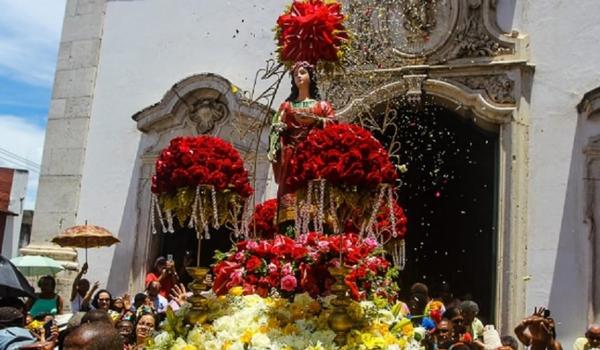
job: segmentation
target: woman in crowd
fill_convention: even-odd
[[[119,319],[120,315],[117,311],[111,310],[111,306],[113,303],[113,299],[111,294],[107,289],[102,289],[95,294],[92,303],[93,308],[107,312],[113,321],[114,322]]]
[[[157,319],[155,315],[151,313],[147,313],[140,316],[136,323],[135,330],[135,347],[132,349],[144,349],[147,343],[150,339],[157,326]]]
[[[42,292],[37,293],[37,299],[28,299],[26,306],[33,318],[41,317],[48,315],[63,314],[63,299],[55,292],[56,284],[55,278],[49,275],[41,278],[38,283],[38,286]]]
[[[160,255],[156,260],[153,266],[153,270],[147,274],[145,281],[145,286],[148,287],[152,282],[157,281],[160,283],[160,290],[159,292],[162,297],[168,298],[172,288],[179,281],[178,277],[173,260],[168,260]]]
[[[131,300],[131,296],[129,294],[125,293],[123,297],[116,297],[113,301],[111,309],[119,314],[118,320],[133,320],[135,316],[135,309],[132,304]]]

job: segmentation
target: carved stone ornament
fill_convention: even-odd
[[[476,76],[454,77],[445,80],[452,82],[456,82],[465,86],[472,90],[484,90],[491,101],[498,104],[515,104],[516,102],[514,95],[514,81],[510,79],[505,75],[496,75],[492,76],[485,75]]]
[[[403,27],[411,34],[408,38],[408,41],[416,41],[421,39],[422,37],[424,41],[429,35],[436,24],[436,19],[435,14],[437,1],[433,0],[427,0],[423,1],[417,0],[405,0],[400,3],[401,8],[404,19]]]
[[[195,125],[198,134],[203,134],[210,133],[214,128],[216,123],[225,118],[229,112],[227,106],[221,101],[209,99],[196,101],[188,111],[187,116]]]
[[[440,64],[454,60],[467,59],[488,59],[500,56],[515,54],[516,39],[512,36],[503,34],[496,24],[495,0],[347,0],[343,3],[347,9],[348,19],[347,25],[353,34],[352,49],[347,56],[347,65],[357,70],[389,68],[397,68],[408,65],[423,64]]]
[[[504,46],[498,41],[492,38],[491,34],[485,27],[484,20],[482,16],[481,6],[483,0],[469,0],[467,20],[459,24],[455,39],[457,47],[454,51],[454,58],[466,58],[489,57],[493,57],[501,55],[511,54],[515,51],[510,47]]]
[[[422,100],[423,94],[423,88],[422,86],[423,82],[428,76],[424,74],[415,74],[413,75],[406,75],[403,77],[407,83],[408,88],[406,94],[408,102],[414,104],[420,104]]]

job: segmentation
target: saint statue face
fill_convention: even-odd
[[[298,67],[293,73],[293,77],[294,83],[298,89],[302,89],[303,87],[307,87],[308,89],[310,82],[310,75],[308,69],[304,67]]]

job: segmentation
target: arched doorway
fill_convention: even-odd
[[[394,113],[395,128],[389,128],[376,136],[389,148],[391,143],[396,142],[393,152],[396,162],[407,165],[408,171],[401,175],[401,185],[398,190],[398,198],[407,213],[409,230],[406,240],[406,268],[401,274],[402,293],[406,294],[414,282],[422,282],[428,285],[432,296],[441,296],[442,291],[449,292],[461,300],[470,299],[477,301],[480,306],[480,315],[488,321],[494,319],[497,251],[496,246],[498,150],[498,131],[492,128],[487,130],[450,109],[437,105],[429,98],[421,107],[415,108],[405,103],[397,103],[393,109],[382,113]]]
[[[137,242],[134,254],[131,275],[131,289],[144,289],[144,277],[157,256],[172,255],[178,268],[187,250],[191,254],[196,265],[197,238],[194,231],[185,227],[177,227],[175,233],[162,233],[160,226],[152,226],[151,178],[154,173],[155,162],[161,150],[165,148],[174,137],[205,134],[219,137],[231,143],[239,152],[249,172],[251,183],[255,184],[255,197],[257,202],[262,201],[266,193],[266,187],[270,165],[265,157],[267,144],[268,130],[260,121],[264,118],[266,113],[273,113],[267,107],[259,103],[252,103],[240,93],[236,93],[232,83],[223,77],[212,73],[204,73],[191,76],[178,82],[169,89],[160,101],[140,111],[133,116],[139,130],[143,133],[139,147],[139,186],[137,194]],[[229,239],[220,239],[202,240],[201,266],[208,266],[214,254],[215,249],[225,251],[229,250]],[[212,232],[213,238],[227,233],[225,229],[220,232]]]

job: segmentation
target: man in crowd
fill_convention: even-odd
[[[550,316],[550,312],[543,307],[534,309],[534,314],[523,320],[514,330],[516,336],[525,346],[530,347],[531,350],[562,350],[561,344],[557,341],[554,321]]]
[[[167,309],[168,305],[167,299],[160,294],[161,284],[157,281],[153,281],[148,284],[146,292],[152,303],[154,309],[156,313],[161,314],[165,313]]]
[[[58,334],[42,334],[42,339],[39,340],[24,327],[25,322],[23,314],[19,309],[12,307],[0,307],[0,350],[15,350],[26,346],[30,349],[53,349],[55,346],[55,340]],[[49,341],[45,341],[47,336]]]
[[[600,349],[600,324],[591,324],[588,328],[586,332],[584,337],[577,338],[573,346],[573,350],[581,350]]]
[[[483,323],[477,318],[479,311],[478,304],[470,300],[466,300],[461,303],[460,308],[464,319],[464,323],[467,330],[472,336],[474,340],[480,339],[483,337],[484,327]]]
[[[111,325],[104,322],[93,322],[91,323],[85,323],[71,331],[65,339],[63,348],[67,350],[123,350],[123,340],[116,328]]]
[[[72,313],[76,313],[80,311],[88,311],[90,307],[90,303],[92,296],[99,287],[99,282],[95,282],[91,290],[90,289],[90,282],[81,276],[87,273],[88,269],[88,264],[87,262],[83,265],[81,270],[76,277],[72,285],[71,296],[70,295],[71,311]]]

